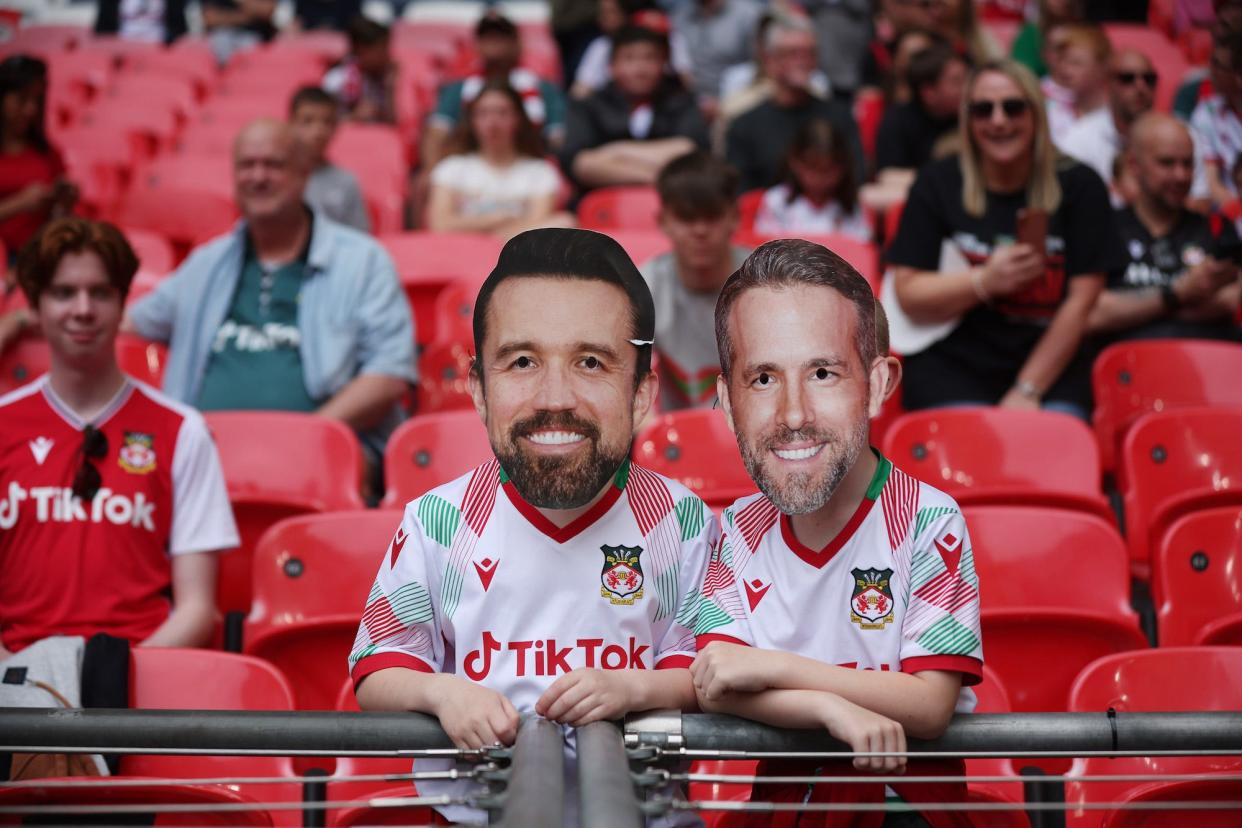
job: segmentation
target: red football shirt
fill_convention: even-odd
[[[101,473],[102,486],[91,502],[83,502],[70,491],[82,457],[84,422],[55,395],[46,376],[0,398],[0,642],[13,652],[52,634],[86,636],[103,631],[136,643],[150,636],[169,616],[171,593],[171,555],[233,548],[239,544],[217,453],[200,414],[131,379],[93,423],[107,438],[107,454],[93,462]]]

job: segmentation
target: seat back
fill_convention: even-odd
[[[479,286],[471,281],[461,280],[449,284],[440,291],[436,299],[434,317],[433,344],[449,342],[463,345],[473,351],[473,314]]]
[[[245,625],[245,652],[268,660],[290,679],[298,710],[333,710],[341,678],[376,569],[403,516],[396,510],[359,510],[306,515],[280,521],[265,532],[255,548],[253,573],[254,601]]]
[[[1163,536],[1153,551],[1152,568],[1152,593],[1156,609],[1159,641],[1162,647],[1204,644],[1242,644],[1242,605],[1237,597],[1242,594],[1242,506],[1229,506],[1195,512],[1178,519]]]
[[[1146,576],[1149,562],[1149,551],[1175,519],[1197,509],[1242,502],[1242,407],[1234,408],[1185,408],[1147,414],[1134,423],[1126,435],[1121,455],[1119,483],[1124,498],[1126,533],[1136,571]]]
[[[671,251],[672,247],[671,241],[660,230],[646,229],[610,229],[605,233],[619,243],[637,266],[641,267],[650,260]]]
[[[1242,345],[1217,341],[1168,339],[1125,342],[1108,346],[1093,363],[1092,381],[1095,403],[1093,422],[1105,469],[1113,469],[1126,431],[1142,414],[1188,406],[1242,406],[1242,383],[1219,381],[1242,367]]]
[[[484,425],[475,411],[470,409],[418,415],[406,421],[390,437],[385,454],[385,494],[383,505],[390,508],[399,508],[431,489],[455,479],[491,458],[491,448]]]
[[[472,233],[438,233],[415,231],[380,236],[379,240],[391,256],[414,315],[418,343],[425,346],[436,338],[436,303],[439,293],[458,280],[479,286],[494,267],[503,244],[502,240],[492,235]]]
[[[417,399],[417,411],[420,415],[463,410],[473,410],[473,401],[469,391],[468,376],[470,368],[472,347],[457,341],[433,343],[419,357],[419,382],[416,389]]]
[[[820,235],[816,234],[802,234],[798,237],[823,246],[842,258],[858,271],[868,283],[875,294],[879,295],[881,274],[878,247],[870,242],[862,241],[850,236],[835,234]],[[737,234],[738,243],[749,246],[757,246],[767,241],[786,236],[759,233],[752,231]]]
[[[955,497],[961,504],[1037,504],[1110,515],[1100,489],[1099,455],[1090,431],[1079,420],[1067,415],[1041,411],[1027,411],[988,407],[962,407],[908,413],[890,424],[884,437],[883,450],[896,466]]]
[[[636,463],[681,482],[697,494],[711,507],[717,509],[726,507],[738,498],[756,492],[756,487],[743,465],[735,437],[729,428],[722,411],[714,409],[687,409],[660,415],[634,441],[633,458]]]
[[[21,336],[0,352],[0,394],[4,394],[30,382],[46,373],[50,368],[50,349],[43,337]]]
[[[593,190],[584,195],[578,206],[579,225],[584,228],[603,232],[620,229],[629,230],[659,230],[658,217],[660,206],[659,196],[654,186],[635,185],[605,187]]]

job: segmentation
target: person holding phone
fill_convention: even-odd
[[[896,310],[913,325],[940,326],[939,338],[916,353],[905,353],[904,405],[911,410],[958,404],[994,404],[1018,408],[1051,408],[1086,417],[1089,406],[1089,361],[1081,347],[1089,315],[1110,271],[1124,259],[1104,181],[1089,167],[1057,155],[1051,140],[1039,84],[1028,69],[1008,59],[982,64],[967,80],[960,121],[962,154],[925,165],[911,189],[894,242],[889,251]],[[958,264],[942,268],[942,254]]]

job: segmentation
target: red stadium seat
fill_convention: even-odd
[[[1157,615],[1158,639],[1161,646],[1211,645],[1242,645],[1242,535],[1242,506],[1235,505],[1191,513],[1173,523],[1153,551],[1152,568],[1152,593]]]
[[[1132,568],[1139,577],[1147,577],[1150,551],[1174,520],[1195,510],[1216,506],[1242,503],[1242,407],[1229,409],[1195,408],[1176,409],[1145,415],[1130,428],[1123,443],[1119,482],[1124,500],[1126,535],[1131,552]]]
[[[169,275],[176,267],[175,251],[169,241],[158,233],[138,228],[121,228],[127,240],[136,253],[142,270],[163,275]]]
[[[648,261],[671,250],[672,245],[668,238],[659,230],[612,229],[605,233],[618,242],[637,266],[641,268]]]
[[[171,110],[176,115],[178,126],[183,127],[196,110],[201,99],[200,94],[192,80],[175,75],[124,73],[116,78],[114,82],[96,96],[95,106],[119,107],[138,106]]]
[[[454,281],[462,280],[480,285],[495,265],[504,241],[490,235],[466,233],[407,232],[379,237],[380,241],[391,255],[414,314],[418,343],[423,346],[434,340],[436,298],[441,290]]]
[[[1129,580],[1125,545],[1116,530],[1101,518],[1080,512],[1028,506],[981,506],[965,510],[976,570],[985,599],[980,619],[988,664],[1005,683],[1013,709],[1027,712],[1064,710],[1069,686],[1081,668],[1102,655],[1148,646],[1129,602]]]
[[[66,24],[42,24],[21,26],[6,45],[6,54],[18,52],[38,52],[68,50],[92,39],[92,32],[84,26]]]
[[[989,407],[962,407],[908,413],[891,424],[884,438],[883,451],[898,467],[953,496],[961,504],[1035,504],[1084,511],[1112,518],[1106,501],[1101,493],[1098,454],[1092,434],[1080,421],[1068,415],[1039,411],[1023,411]]]
[[[756,488],[746,471],[737,448],[737,442],[727,423],[723,411],[715,409],[686,409],[665,414],[653,419],[650,425],[638,435],[634,443],[633,458],[636,463],[681,482],[701,497],[709,506],[718,511],[732,504],[736,499],[755,492]]]
[[[180,39],[174,48],[138,51],[125,56],[124,73],[131,75],[151,76],[182,79],[191,83],[199,101],[203,100],[214,88],[219,78],[219,68],[210,49],[205,42],[195,44],[187,38]]]
[[[227,157],[206,157],[196,158],[179,155],[170,155],[158,159],[135,176],[135,180],[118,208],[118,221],[123,224],[160,233],[170,240],[182,255],[197,244],[229,231],[239,215],[232,194],[232,173]]]
[[[298,710],[332,710],[374,574],[403,516],[397,510],[365,510],[306,515],[280,521],[265,532],[255,548],[253,579],[254,601],[245,625],[244,652],[274,663],[290,681]]]
[[[135,159],[149,159],[173,145],[179,128],[176,114],[171,107],[146,107],[134,102],[118,103],[105,102],[94,104],[79,115],[75,122],[76,126],[98,133],[114,132],[125,135],[131,143]]]
[[[285,33],[268,44],[268,50],[278,52],[284,50],[291,50],[315,55],[320,60],[328,64],[334,63],[344,58],[349,50],[348,37],[342,32],[319,29],[294,33]]]
[[[357,177],[368,205],[376,215],[373,230],[377,235],[401,232],[403,225],[405,197],[408,189],[409,167],[404,143],[396,127],[379,124],[347,123],[341,125],[328,151],[330,161],[350,171]]]
[[[0,352],[0,394],[4,394],[30,382],[47,372],[50,367],[50,351],[46,342],[41,336],[23,335]]]
[[[135,161],[137,157],[134,143],[124,130],[99,130],[76,125],[67,129],[57,131],[53,138],[60,151],[66,166],[67,174],[79,187],[81,200],[85,206],[99,214],[110,215],[129,182]]]
[[[1011,760],[1003,758],[977,758],[965,760],[967,777],[1003,776],[1012,778],[1014,782],[968,782],[970,793],[986,797],[988,801],[1022,802],[1024,793],[1021,778]],[[1008,692],[996,672],[985,663],[983,670],[983,681],[972,688],[977,700],[974,713],[1000,714],[1013,712]]]
[[[469,392],[468,377],[471,361],[471,347],[461,342],[443,342],[430,345],[420,356],[418,364],[419,370],[419,380],[416,390],[416,412],[421,415],[460,410],[473,410],[473,401]]]
[[[133,334],[121,333],[116,340],[116,352],[119,365],[122,371],[137,380],[158,389],[161,385],[167,358],[167,349],[165,345],[147,340]]]
[[[884,115],[885,105],[884,95],[878,90],[867,90],[857,95],[854,100],[853,111],[854,118],[857,124],[860,138],[864,153],[868,159],[874,159],[875,153],[876,138],[879,126]]]
[[[434,313],[435,325],[432,334],[435,343],[459,343],[473,348],[473,314],[479,286],[471,281],[461,281],[448,284],[437,296]]]
[[[1242,709],[1242,647],[1177,647],[1114,655],[1099,659],[1082,672],[1071,689],[1069,711],[1099,713],[1111,708],[1121,712],[1193,712]],[[1091,802],[1211,801],[1238,800],[1238,782],[1170,783],[1156,780],[1066,783],[1067,824],[1078,827],[1103,825],[1109,828],[1167,828],[1192,824],[1199,828],[1223,828],[1237,825],[1238,811],[1194,811],[1192,820],[1184,810],[1162,813],[1117,810],[1110,812],[1088,811],[1077,806]],[[1074,761],[1074,775],[1127,775],[1150,776],[1185,774],[1242,773],[1242,759],[1236,756],[1198,757],[1163,757],[1082,758]]]
[[[218,604],[222,612],[249,612],[251,601],[252,551],[264,530],[281,519],[306,513],[363,508],[359,487],[363,472],[363,457],[354,433],[340,422],[311,414],[265,411],[207,412],[206,419],[217,446],[241,539],[242,546],[221,558]]]
[[[1147,340],[1115,344],[1105,349],[1094,362],[1092,379],[1095,402],[1093,422],[1105,470],[1112,470],[1126,430],[1139,417],[1148,412],[1187,406],[1242,406],[1242,383],[1222,382],[1221,378],[1235,374],[1242,365],[1242,344],[1202,340]]]
[[[621,229],[628,230],[659,230],[658,215],[660,208],[660,199],[654,186],[634,185],[605,187],[593,190],[585,194],[579,203],[577,212],[580,226],[584,228],[604,232]]]
[[[753,233],[754,224],[765,193],[765,189],[754,189],[741,194],[737,201],[739,214],[738,233],[743,235]]]
[[[203,806],[204,812],[166,813],[154,818],[146,815],[113,812],[113,824],[127,824],[172,826],[273,826],[271,813],[263,810],[233,812],[205,810],[217,806],[252,805],[257,799],[236,792],[224,785],[169,785],[155,779],[150,786],[92,784],[88,787],[82,784],[81,776],[44,781],[74,783],[72,788],[58,788],[34,786],[0,789],[0,806],[146,806],[167,805],[175,807]],[[21,822],[21,817],[0,816],[0,825],[57,824]],[[275,798],[267,795],[267,791],[255,791],[266,803]],[[265,786],[265,788],[293,787],[289,785]],[[65,816],[66,824],[74,824],[69,816]],[[132,821],[145,818],[155,822]],[[137,781],[128,776],[126,782]],[[40,819],[53,818],[45,814]]]
[[[397,509],[435,487],[453,480],[491,458],[491,448],[484,425],[475,411],[471,409],[418,415],[405,422],[391,436],[385,450],[385,495],[382,506]]]
[[[879,265],[879,249],[873,244],[842,235],[814,235],[804,234],[799,237],[826,247],[846,261],[865,278],[875,294],[879,293],[881,273]],[[752,232],[738,234],[739,243],[751,246],[757,246],[765,242],[782,236]]]

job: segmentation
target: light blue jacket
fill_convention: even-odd
[[[305,282],[299,299],[298,326],[301,333],[300,353],[307,392],[314,399],[328,399],[359,374],[370,373],[397,377],[413,384],[417,380],[414,326],[409,305],[400,285],[390,256],[373,238],[314,213]],[[246,238],[245,221],[239,222],[231,232],[196,248],[174,274],[127,311],[137,333],[170,346],[162,389],[172,397],[193,406],[197,402],[216,333],[227,317],[241,272]],[[396,409],[381,428],[365,435],[372,448],[382,448],[382,441],[401,418]]]

